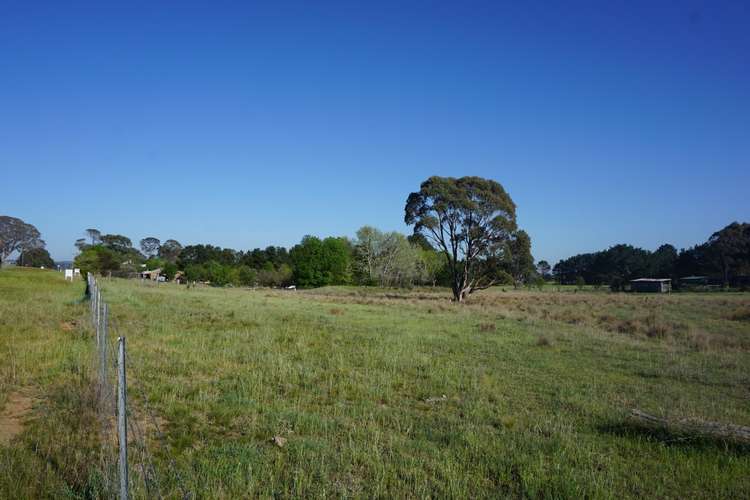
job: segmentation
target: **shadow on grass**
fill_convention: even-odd
[[[644,439],[665,445],[669,447],[686,451],[711,452],[719,452],[738,456],[750,455],[750,443],[703,434],[689,433],[657,426],[650,426],[629,419],[606,423],[597,427],[598,431],[604,434],[608,434],[631,439]]]

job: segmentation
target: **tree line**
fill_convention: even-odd
[[[679,278],[694,276],[705,276],[726,287],[743,285],[750,275],[750,224],[746,223],[733,222],[710,236],[706,242],[678,251],[672,244],[663,244],[654,252],[623,243],[598,252],[580,254],[559,261],[554,267],[552,272],[556,280],[563,284],[572,284],[581,280],[587,284],[600,285],[608,285],[614,290],[621,290],[629,280],[645,277],[656,278],[670,278],[679,286]]]
[[[383,231],[371,226],[362,226],[353,238],[331,236],[322,238],[311,235],[304,236],[298,244],[288,249],[274,246],[243,251],[203,244],[183,246],[175,240],[160,241],[157,237],[144,238],[137,249],[126,235],[104,234],[97,229],[86,229],[87,238],[78,238],[76,245],[80,252],[74,262],[84,272],[129,276],[141,270],[160,268],[169,280],[181,272],[187,280],[207,282],[217,285],[258,286],[285,286],[293,284],[305,288],[333,285],[374,285],[388,287],[407,287],[417,285],[447,286],[451,288],[455,300],[460,301],[473,292],[499,284],[526,284],[537,276],[531,251],[531,241],[527,233],[517,227],[514,201],[498,182],[477,177],[430,177],[406,200],[404,221],[414,229],[411,235]]]

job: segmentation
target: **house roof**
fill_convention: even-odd
[[[631,283],[636,282],[669,282],[672,280],[668,278],[640,278],[638,279],[630,280]]]

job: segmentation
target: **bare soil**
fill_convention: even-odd
[[[5,445],[22,432],[26,418],[30,414],[32,410],[34,400],[29,396],[20,392],[15,392],[10,394],[5,405],[0,412],[0,445]]]

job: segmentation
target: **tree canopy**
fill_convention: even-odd
[[[141,250],[145,256],[149,257],[153,257],[158,255],[161,245],[160,239],[153,237],[145,237],[140,242],[140,246]]]
[[[26,267],[37,267],[54,268],[55,264],[49,253],[46,249],[39,247],[22,250],[16,262],[16,265]]]
[[[41,235],[37,228],[32,225],[25,222],[18,218],[7,216],[0,216],[0,265],[16,251],[21,252],[36,248],[44,248],[45,242],[41,239]]]
[[[422,183],[419,191],[411,193],[408,197],[405,209],[405,223],[414,226],[414,233],[423,235],[429,242],[443,252],[452,278],[451,286],[455,301],[462,301],[467,295],[498,283],[500,279],[498,271],[502,263],[510,258],[511,246],[518,236],[516,221],[516,207],[512,199],[498,182],[478,177],[466,177],[458,178],[433,176]],[[519,258],[518,265],[525,264]]]
[[[348,284],[351,279],[351,248],[349,243],[345,238],[329,237],[322,240],[316,236],[304,236],[300,243],[291,249],[289,253],[293,269],[293,278],[296,284],[301,287],[316,287]]]
[[[735,222],[714,233],[706,242],[678,252],[676,248],[669,244],[662,245],[653,252],[625,244],[615,245],[606,250],[591,253],[579,254],[560,261],[554,266],[553,272],[557,280],[562,283],[573,284],[579,276],[588,284],[607,284],[616,290],[621,289],[627,281],[643,277],[676,279],[689,276],[706,276],[714,283],[726,286],[736,283],[750,275],[750,224]]]

